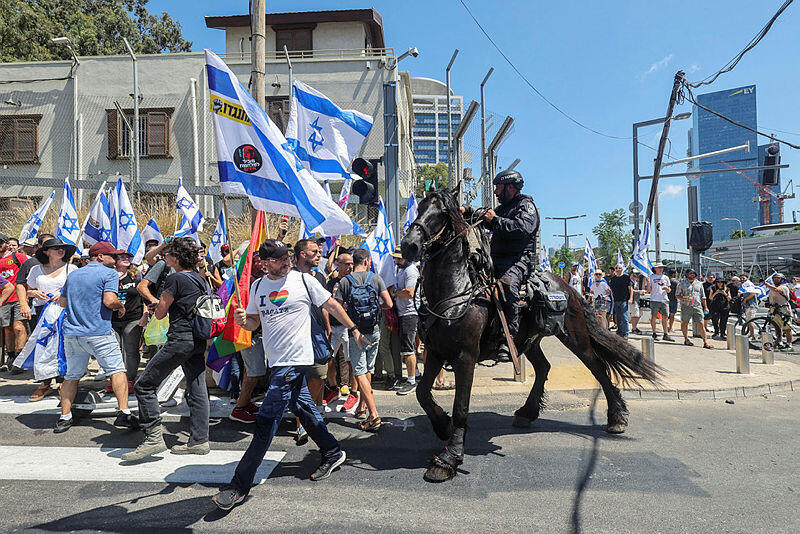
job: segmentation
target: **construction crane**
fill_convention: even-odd
[[[753,202],[762,203],[762,224],[770,224],[771,218],[771,211],[770,207],[771,201],[770,196],[774,198],[776,203],[779,216],[779,223],[784,223],[784,200],[795,198],[795,194],[793,190],[793,183],[790,179],[786,187],[783,192],[776,193],[771,190],[771,186],[766,186],[751,178],[725,161],[719,160],[719,162],[743,177],[754,185],[757,192],[757,196],[753,198]],[[790,188],[792,192],[787,194]]]

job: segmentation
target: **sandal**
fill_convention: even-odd
[[[713,349],[714,347],[707,343],[703,345],[703,348],[708,349]]]
[[[441,382],[436,381],[433,388],[435,390],[445,391],[448,390],[453,390],[455,389],[455,385],[453,383],[449,383]]]
[[[684,345],[689,346],[694,346],[693,342],[692,342],[688,339],[684,341]]]
[[[53,389],[48,385],[40,385],[28,399],[29,402],[34,402],[41,401],[44,397],[53,392]]]
[[[361,430],[365,431],[376,432],[380,428],[382,423],[380,417],[378,417],[371,419],[367,419],[361,422],[358,426]]]
[[[356,419],[365,420],[367,419],[368,411],[366,410],[360,410],[362,411],[357,411],[353,414]]]

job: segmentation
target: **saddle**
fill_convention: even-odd
[[[568,296],[559,286],[557,282],[541,275],[539,271],[534,271],[529,274],[526,283],[522,285],[521,308],[520,313],[530,316],[538,332],[545,336],[565,334],[564,319],[568,304]]]

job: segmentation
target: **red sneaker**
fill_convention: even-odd
[[[341,406],[340,411],[345,412],[352,412],[356,407],[358,403],[359,399],[359,394],[358,393],[354,394],[349,394],[344,404]]]
[[[247,411],[245,408],[235,407],[229,416],[229,419],[239,422],[249,424],[255,423],[256,419],[256,415]]]
[[[103,391],[103,394],[106,395],[113,393],[113,390],[112,385],[110,379],[106,387]]]
[[[251,403],[240,409],[242,409],[251,414],[255,416],[256,415],[258,414],[260,408],[258,406],[251,402]]]
[[[326,388],[326,390],[323,399],[323,405],[326,405],[331,402],[339,398],[340,396],[340,390],[337,388]]]

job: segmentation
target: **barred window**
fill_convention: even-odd
[[[293,57],[311,57],[313,48],[312,43],[312,34],[313,26],[293,27],[277,27],[273,26],[276,36],[276,50],[280,52],[286,47]]]
[[[140,109],[139,124],[140,128],[139,157],[170,157],[170,128],[171,118],[174,108],[146,108]],[[116,109],[107,109],[108,138],[108,159],[128,158],[131,156],[131,133]],[[125,117],[129,123],[133,123],[133,111],[125,109]]]
[[[38,125],[43,115],[0,115],[0,163],[39,163],[38,146]]]

